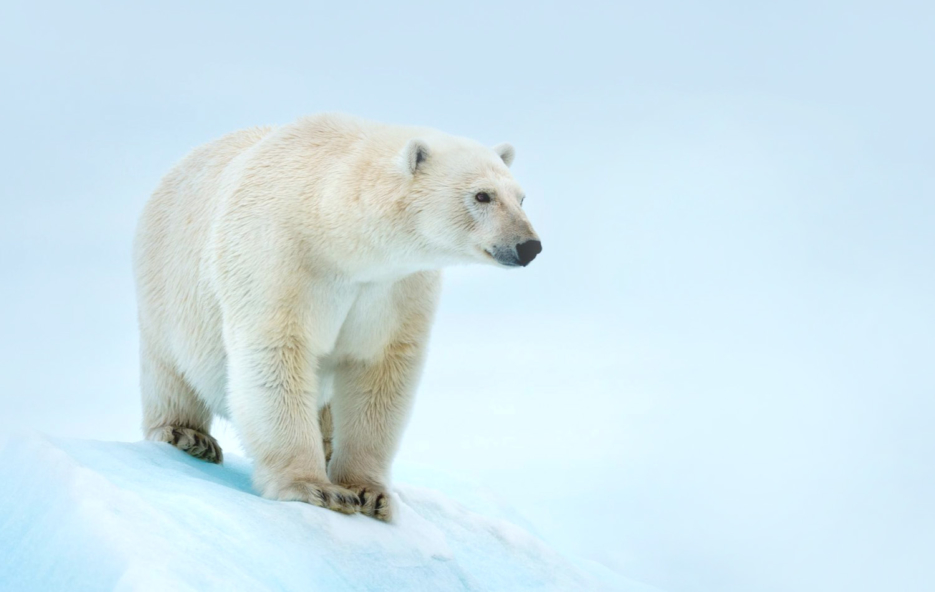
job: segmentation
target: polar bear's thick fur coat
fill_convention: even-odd
[[[439,294],[441,266],[475,261],[504,266],[526,265],[542,247],[521,208],[523,192],[508,170],[514,151],[507,143],[491,148],[429,129],[383,125],[341,115],[320,115],[280,127],[239,131],[197,149],[167,174],[143,210],[135,242],[134,264],[138,290],[141,339],[141,380],[144,432],[149,439],[168,442],[200,458],[220,463],[221,450],[209,432],[213,416],[229,417],[255,463],[255,487],[271,499],[303,501],[344,512],[362,512],[388,521],[393,513],[387,490],[391,463],[410,410]]]

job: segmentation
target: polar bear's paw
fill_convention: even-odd
[[[360,508],[360,500],[355,492],[340,486],[329,483],[321,483],[309,481],[296,481],[284,487],[274,496],[281,501],[299,501],[346,514],[355,514]]]
[[[384,488],[379,486],[363,485],[347,485],[346,487],[357,495],[360,501],[360,507],[359,511],[363,514],[385,522],[391,522],[393,511],[391,497],[388,491]]]
[[[150,439],[155,441],[166,442],[194,457],[212,463],[221,463],[223,459],[222,450],[215,438],[207,434],[192,428],[173,426],[164,426],[153,430],[150,435]]]

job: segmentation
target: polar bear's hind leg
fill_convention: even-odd
[[[333,435],[333,422],[330,405],[329,403],[319,409],[319,423],[323,441],[323,447],[325,456],[326,464],[330,461],[333,449],[332,441]]]
[[[212,414],[187,383],[170,365],[149,354],[144,346],[142,353],[141,383],[143,414],[143,430],[148,440],[168,443],[196,458],[214,463],[221,463],[223,459],[222,449],[209,432],[212,418]]]

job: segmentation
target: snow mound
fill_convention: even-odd
[[[0,590],[432,590],[651,590],[592,564],[567,558],[508,518],[509,512],[483,494],[447,484],[462,493],[458,502],[433,489],[409,485],[395,486],[396,521],[388,525],[360,515],[346,516],[297,502],[276,502],[259,498],[250,487],[250,462],[231,456],[222,467],[197,461],[165,444],[74,441],[31,436],[12,440],[0,456]],[[409,472],[424,482],[434,478],[417,470]]]

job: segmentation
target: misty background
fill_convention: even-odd
[[[509,140],[518,150],[512,172],[527,191],[526,208],[545,249],[529,268],[513,271],[474,266],[449,270],[425,374],[398,460],[441,470],[487,487],[523,513],[543,536],[564,549],[670,591],[930,590],[935,584],[935,310],[935,81],[935,5],[926,2],[618,3],[393,2],[385,5],[269,2],[249,8],[232,2],[74,3],[6,2],[0,28],[0,443],[25,431],[106,440],[139,440],[137,335],[130,252],[136,217],[162,175],[191,149],[237,128],[288,122],[304,114],[335,109],[386,122],[427,125],[492,144]],[[236,453],[234,431],[221,425],[222,446]]]

